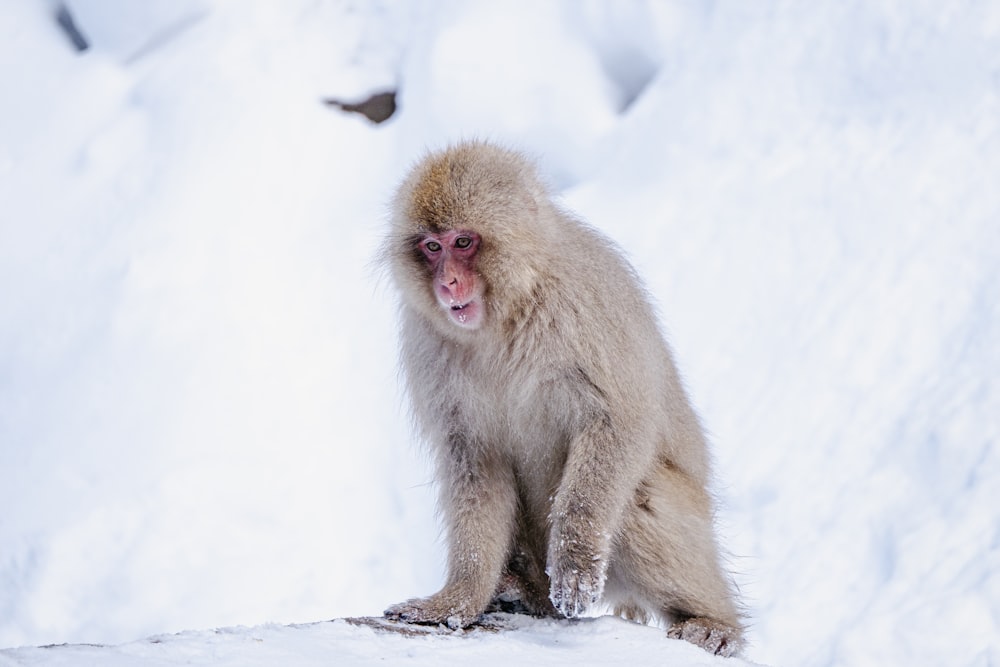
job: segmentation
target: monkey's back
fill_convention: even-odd
[[[556,270],[569,275],[579,274],[579,267],[587,267],[580,279],[561,287],[553,300],[561,304],[555,335],[562,336],[576,359],[591,362],[585,369],[588,376],[609,398],[608,403],[628,411],[623,417],[631,422],[649,424],[657,430],[647,435],[656,440],[656,452],[703,484],[708,480],[708,463],[703,431],[680,380],[670,347],[660,327],[650,298],[641,279],[618,246],[598,231],[560,211],[559,219],[572,243],[563,251]]]

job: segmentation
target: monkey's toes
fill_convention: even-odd
[[[674,639],[682,639],[698,646],[713,654],[728,657],[735,655],[740,651],[743,645],[742,631],[738,628],[710,619],[702,617],[695,617],[675,624],[668,629],[667,636]]]
[[[383,614],[385,618],[392,620],[400,620],[405,621],[411,604],[416,600],[412,600],[406,602],[395,604],[384,610]]]

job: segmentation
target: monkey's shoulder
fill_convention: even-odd
[[[550,305],[550,311],[563,319],[581,318],[586,321],[610,317],[603,325],[618,329],[626,322],[633,323],[635,318],[622,315],[633,314],[645,319],[653,318],[650,299],[644,282],[619,246],[609,238],[581,223],[575,230],[576,234],[571,242],[566,243],[562,253],[553,257],[550,266],[541,282],[541,295]]]

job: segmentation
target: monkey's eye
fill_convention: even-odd
[[[427,241],[424,245],[425,249],[429,252],[435,253],[440,251],[442,248],[441,244],[435,241]]]
[[[470,247],[472,243],[472,238],[465,236],[461,236],[456,239],[454,243],[456,248],[462,249],[466,249]]]

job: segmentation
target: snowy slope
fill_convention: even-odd
[[[291,665],[302,667],[336,664],[355,666],[405,664],[415,667],[447,665],[473,665],[505,667],[514,664],[551,665],[684,665],[688,667],[740,667],[754,664],[740,659],[715,657],[683,641],[666,639],[660,631],[611,617],[578,621],[537,621],[522,617],[514,620],[521,628],[497,633],[475,629],[456,636],[405,636],[352,625],[344,620],[289,626],[268,625],[162,635],[118,646],[68,645],[38,648],[0,650],[0,665],[41,665],[52,667],[98,664],[107,667],[190,665],[211,665],[215,667],[249,667],[255,665]]]
[[[536,155],[566,204],[622,243],[656,299],[690,390],[712,436],[722,508],[719,526],[752,618],[750,659],[777,665],[1000,664],[1000,190],[1000,6],[992,2],[741,3],[621,2],[272,3],[254,0],[68,1],[93,48],[78,55],[54,23],[52,5],[39,0],[0,7],[0,647],[60,643],[119,644],[158,633],[369,614],[440,585],[441,563],[428,469],[410,437],[394,369],[393,300],[370,263],[394,183],[423,150],[472,135],[505,141]],[[180,634],[178,656],[311,639],[299,655],[305,665],[332,641],[346,651],[413,650],[338,624]],[[546,646],[565,631],[583,655],[597,654],[609,633],[656,633],[607,620],[588,626],[532,628],[523,641]],[[399,85],[399,113],[380,127],[320,104]],[[86,648],[5,652],[0,658],[87,664]],[[100,651],[110,661],[156,646],[141,642]],[[505,655],[504,634],[470,650]],[[428,639],[426,660],[456,644]]]

